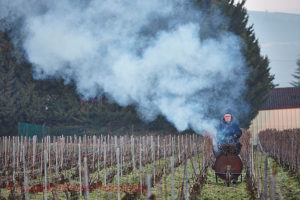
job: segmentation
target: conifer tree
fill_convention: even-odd
[[[292,75],[295,79],[297,79],[290,84],[294,87],[300,87],[300,58],[297,62],[297,68],[294,74],[292,74]]]
[[[0,32],[0,88],[1,92],[0,101],[0,129],[1,133],[16,132],[17,124],[19,121],[56,126],[73,125],[89,125],[102,126],[107,128],[118,127],[130,129],[132,124],[136,127],[141,127],[152,130],[162,129],[167,130],[172,130],[171,124],[166,121],[164,117],[160,116],[154,122],[147,124],[140,120],[133,106],[123,108],[115,104],[105,103],[101,102],[100,106],[92,101],[82,101],[77,93],[73,84],[65,85],[62,80],[33,80],[32,75],[31,67],[27,62],[18,63],[12,55],[13,49],[7,34]],[[243,41],[243,45],[242,52],[245,58],[248,75],[246,82],[247,90],[243,96],[237,98],[237,104],[239,99],[246,101],[249,105],[249,111],[242,116],[237,116],[241,123],[242,127],[248,128],[251,121],[257,114],[259,109],[266,100],[271,89],[275,87],[273,83],[274,76],[270,74],[269,59],[261,55],[259,44],[252,26],[248,24],[248,16],[247,11],[244,6],[245,0],[235,4],[234,0],[191,0],[199,8],[199,12],[203,12],[203,19],[201,22],[200,36],[202,40],[208,37],[217,37],[225,31],[229,31],[241,37]],[[216,23],[214,16],[219,14],[225,18]],[[163,28],[164,24],[163,21],[157,25],[158,29]],[[208,91],[214,99],[214,92]],[[6,127],[14,127],[12,131]],[[294,75],[299,76],[296,72]]]
[[[16,133],[17,122],[26,116],[27,109],[32,102],[33,86],[31,81],[33,77],[27,72],[30,70],[30,66],[23,64],[21,68],[20,65],[12,55],[13,48],[11,43],[7,34],[3,32],[0,32],[0,89],[1,93],[0,98],[0,128],[1,134]]]
[[[245,58],[248,71],[248,77],[246,81],[247,89],[243,96],[240,97],[240,102],[245,101],[247,102],[249,106],[248,111],[243,114],[244,115],[237,116],[243,128],[248,128],[252,119],[257,115],[258,111],[267,99],[269,92],[276,86],[273,84],[274,76],[270,74],[269,59],[261,55],[259,44],[254,32],[253,26],[248,24],[248,16],[246,8],[244,7],[246,0],[237,3],[233,0],[199,0],[195,2],[199,4],[200,9],[206,8],[204,12],[207,17],[204,22],[204,29],[202,25],[204,32],[201,36],[204,37],[206,32],[213,32],[217,34],[221,34],[223,30],[231,32],[241,37],[243,41],[243,45],[242,52]],[[225,19],[218,22],[213,21],[212,13],[216,13],[217,9]],[[218,35],[214,36],[218,38]]]
[[[250,105],[249,111],[244,115],[240,117],[241,124],[243,128],[248,128],[252,119],[257,115],[260,108],[266,101],[270,92],[275,86],[273,83],[274,77],[275,76],[270,74],[269,59],[266,57],[261,55],[259,44],[254,32],[253,25],[248,26],[248,16],[247,11],[244,7],[246,0],[241,1],[240,3],[234,4],[234,0],[230,0],[227,5],[226,12],[229,17],[230,17],[229,30],[240,36],[244,42],[243,54],[246,59],[246,64],[249,74],[246,82],[248,89],[244,96],[245,101]]]

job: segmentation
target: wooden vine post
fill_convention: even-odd
[[[25,191],[25,200],[29,200],[30,199],[29,196],[29,182],[26,170],[26,166],[25,153],[24,146],[23,144],[22,149],[23,165],[24,181],[24,186],[26,187],[23,187]]]
[[[89,191],[88,175],[88,170],[87,161],[87,157],[84,157],[84,172],[85,180],[85,184],[84,189],[85,187],[85,192],[86,200],[90,200]]]
[[[80,190],[79,188],[80,192],[80,197],[82,194],[82,184],[81,169],[81,147],[80,149],[81,141],[81,137],[79,137],[78,150],[78,168],[79,178]]]
[[[116,152],[117,166],[117,180],[118,192],[117,190],[118,194],[118,200],[120,200],[120,166],[119,159],[120,157],[119,152],[119,148],[117,148]]]
[[[44,151],[44,181],[45,195],[45,200],[47,200],[48,187],[47,184],[47,148],[45,148]]]
[[[171,163],[171,199],[173,200],[175,199],[174,192],[175,185],[174,181],[175,183],[174,178],[174,158],[172,155],[170,159]]]

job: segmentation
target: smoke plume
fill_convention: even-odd
[[[245,112],[245,102],[238,100],[245,90],[246,71],[241,50],[242,43],[240,38],[229,32],[213,33],[213,28],[202,28],[204,12],[200,8],[185,0],[178,2],[170,0],[54,0],[0,0],[0,17],[10,23],[21,22],[20,30],[24,38],[22,43],[27,59],[34,65],[34,78],[39,79],[54,77],[63,78],[67,83],[71,80],[75,81],[78,93],[87,98],[103,95],[107,96],[117,103],[122,106],[134,105],[141,117],[146,121],[154,120],[158,115],[162,115],[180,131],[191,128],[197,132],[204,130],[212,130],[218,119],[214,116],[209,116],[210,111],[221,114],[224,109],[230,107],[237,115]],[[216,11],[212,16],[216,26],[225,19]],[[201,37],[201,33],[205,33],[206,37]]]

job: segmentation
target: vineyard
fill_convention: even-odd
[[[243,136],[239,139],[242,145],[241,156],[244,167],[242,176],[238,183],[227,187],[221,179],[216,183],[214,172],[211,168],[215,161],[212,149],[212,141],[209,136],[191,135],[176,135],[158,136],[154,135],[140,136],[125,135],[121,136],[99,136],[45,137],[39,142],[35,136],[31,138],[23,137],[0,137],[0,199],[117,199],[268,199],[300,199],[300,181],[299,170],[300,154],[299,129],[287,132],[278,132],[269,130],[259,134],[260,141],[257,145],[252,142],[249,132],[243,130]]]

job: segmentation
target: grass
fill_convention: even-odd
[[[252,199],[247,189],[245,179],[241,184],[240,179],[238,183],[227,187],[224,181],[219,178],[219,182],[216,183],[214,171],[210,167],[207,171],[207,177],[206,184],[203,186],[201,194],[196,200],[218,200],[229,199],[233,200]],[[275,199],[279,199],[279,189],[281,192],[284,200],[293,200],[300,199],[300,184],[296,175],[292,175],[277,164],[273,159],[269,158],[269,167],[268,174],[271,175],[271,167],[275,173],[276,172],[275,176],[277,187],[275,194]],[[156,183],[152,189],[152,193],[154,193],[157,199],[164,199],[168,200],[171,199],[171,182],[172,174],[164,174],[160,181]],[[139,169],[135,168],[130,174],[120,177],[120,186],[135,186],[139,184]],[[175,184],[175,199],[178,199],[178,195],[180,194],[182,182],[183,181],[185,166],[183,162],[179,167],[175,168],[174,176]],[[109,193],[103,187],[101,190],[97,189],[90,193],[90,199],[108,199],[108,194],[112,200],[117,199],[117,191],[112,191]],[[187,166],[188,174],[189,186],[193,185],[194,177],[192,165],[190,159]],[[152,173],[152,163],[143,166],[143,175]],[[103,169],[90,174],[88,175],[91,177],[100,177],[103,181],[104,171]],[[30,199],[44,199],[43,191],[36,194],[30,194]],[[261,183],[262,183],[264,172],[264,157],[262,157],[261,164]],[[163,161],[161,158],[160,162],[156,160],[156,171],[163,168]],[[57,199],[65,199],[66,197],[64,192],[61,191],[57,193]],[[68,178],[68,174],[75,171],[75,167],[74,169],[62,171],[66,178]],[[3,189],[1,191],[2,196],[7,198],[9,194],[9,190]],[[79,177],[71,180],[71,184],[74,185],[79,184]],[[111,183],[106,185],[117,185],[117,177],[116,175]],[[30,180],[30,184],[35,184],[39,183],[40,177],[34,180]],[[166,158],[166,168],[170,168],[170,158]],[[106,169],[108,174],[117,166],[113,166]],[[52,176],[55,177],[55,172],[52,172]],[[121,198],[126,194],[121,193]],[[142,195],[142,199],[144,199],[146,195]],[[85,199],[81,195],[79,199]],[[52,196],[50,192],[47,197]],[[199,173],[199,166],[196,172]],[[243,177],[245,177],[245,173],[243,173]],[[123,163],[126,164],[130,165],[130,163]],[[200,162],[201,160],[201,153],[200,155]]]
[[[297,177],[297,175],[293,174],[292,174],[287,170],[281,167],[272,159],[270,159],[271,161],[271,163],[270,163],[272,167],[277,173],[275,177],[276,181],[276,183],[279,187],[283,196],[284,200],[300,200],[300,183]],[[277,189],[276,197],[274,198],[279,199],[279,195],[278,193],[279,191]]]
[[[269,165],[268,168],[268,189],[267,194],[269,198],[270,196],[270,183],[271,181],[270,176],[273,171],[275,180],[276,187],[274,191],[275,195],[275,199],[280,199],[280,194],[282,195],[282,199],[285,200],[300,200],[300,183],[297,177],[297,175],[291,173],[291,172],[284,168],[279,165],[274,159],[269,157],[268,160]],[[265,161],[266,157],[261,155],[259,159],[260,165],[259,173],[260,187],[259,189],[262,194],[263,192],[263,183],[265,182],[264,178],[265,172]],[[257,167],[257,160],[255,159],[256,160],[255,165],[256,169]],[[254,170],[257,177],[257,174],[258,170]]]
[[[202,200],[233,200],[250,199],[250,196],[247,190],[245,180],[242,181],[244,182],[240,182],[240,176],[237,184],[232,184],[231,183],[229,187],[227,187],[225,182],[219,178],[218,179],[218,183],[216,183],[214,171],[210,168],[207,171],[207,182],[204,186],[201,195],[202,196],[197,199]],[[245,177],[245,175],[243,172],[243,177]]]

